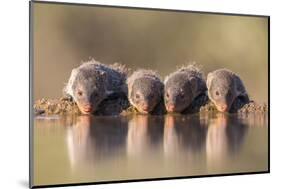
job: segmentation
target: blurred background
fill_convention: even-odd
[[[202,66],[206,76],[208,72],[221,68],[228,68],[240,75],[246,87],[251,98],[261,103],[268,101],[268,19],[263,17],[235,16],[204,14],[185,12],[173,12],[103,7],[93,7],[57,4],[44,4],[34,3],[34,99],[44,98],[59,98],[62,94],[62,89],[70,76],[71,70],[92,57],[101,62],[107,64],[118,62],[124,64],[133,69],[144,68],[157,70],[162,77],[175,70],[180,65],[193,61]]]

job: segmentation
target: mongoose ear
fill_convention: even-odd
[[[210,87],[213,76],[212,72],[211,74],[210,72],[207,76],[207,79],[206,83],[208,90]]]

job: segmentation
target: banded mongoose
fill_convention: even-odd
[[[126,92],[126,83],[127,71],[125,67],[119,64],[107,65],[101,64],[93,59],[89,61],[84,63],[78,67],[72,70],[69,80],[64,89],[64,93],[71,96],[78,106],[80,110],[83,114],[90,114],[96,112],[99,108],[100,103],[105,99],[111,95],[124,93],[125,96]]]
[[[161,101],[163,96],[163,92],[164,86],[160,78],[157,73],[151,70],[146,70],[142,69],[134,72],[132,74],[127,80],[128,90],[128,98],[130,103],[141,113],[151,113],[154,109]]]
[[[166,77],[164,82],[165,86],[164,98],[165,100],[165,106],[168,112],[173,112],[180,113],[187,109],[191,103],[195,100],[195,98],[202,94],[206,93],[207,87],[206,89],[206,84],[202,73],[199,68],[194,65],[187,65],[189,66],[184,66]]]
[[[244,103],[248,103],[249,102],[249,98],[243,83],[239,76],[227,69],[218,69],[208,74],[207,78],[207,82],[208,94],[209,98],[215,105],[218,111],[223,112],[229,112],[234,102],[237,98],[242,99]]]

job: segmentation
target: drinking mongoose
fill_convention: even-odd
[[[132,73],[132,75],[127,79],[128,95],[129,102],[141,113],[151,113],[154,109],[161,101],[163,94],[163,92],[164,86],[159,76],[155,71],[149,70],[140,69]]]
[[[80,110],[84,114],[90,114],[97,111],[101,102],[105,99],[111,95],[126,93],[126,83],[127,71],[125,67],[119,64],[107,65],[98,62],[93,59],[84,63],[78,67],[72,70],[69,80],[64,89],[64,93],[72,97],[77,104]]]
[[[173,112],[180,113],[187,109],[192,102],[200,95],[205,93],[207,89],[205,81],[203,77],[203,73],[201,72],[199,68],[194,65],[187,65],[189,66],[184,66],[172,73],[166,77],[164,82],[165,86],[164,92],[165,106],[168,112]]]
[[[208,94],[209,98],[215,105],[218,111],[223,112],[229,112],[235,100],[240,99],[245,103],[249,103],[249,98],[243,83],[239,76],[227,69],[218,69],[208,74],[207,78],[207,82]]]

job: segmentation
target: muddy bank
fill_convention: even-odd
[[[45,98],[37,100],[34,105],[34,114],[37,115],[55,115],[53,114],[60,115],[70,114],[75,115],[80,115],[81,113],[76,103],[69,98],[65,97],[63,97],[59,99],[45,99]],[[126,97],[118,97],[120,98],[110,99],[104,100],[100,106],[99,110],[94,114],[98,115],[118,115],[123,111],[129,108],[129,103]]]
[[[34,105],[34,115],[63,115],[68,114],[77,115],[81,114],[76,103],[71,100],[71,98],[63,97],[59,99],[45,99],[45,98],[37,100]],[[135,108],[130,105],[126,97],[120,97],[113,99],[108,99],[102,102],[100,106],[100,110],[94,114],[99,115],[120,115],[118,114],[124,115],[133,114],[138,112]],[[245,104],[241,102],[237,101],[231,109],[231,113],[264,113],[268,112],[268,105],[264,104],[259,104],[253,101],[248,102],[250,103]],[[217,112],[215,105],[209,101],[207,96],[204,95],[197,98],[183,113],[184,114],[203,112]],[[162,115],[166,113],[165,107],[162,101],[151,114],[158,115]]]
[[[268,112],[268,106],[265,104],[259,104],[253,101],[250,101],[249,103],[242,105],[237,106],[239,107],[232,107],[230,111],[232,113],[264,113]],[[217,110],[215,106],[212,102],[209,101],[208,103],[200,108],[200,112],[217,112]]]

